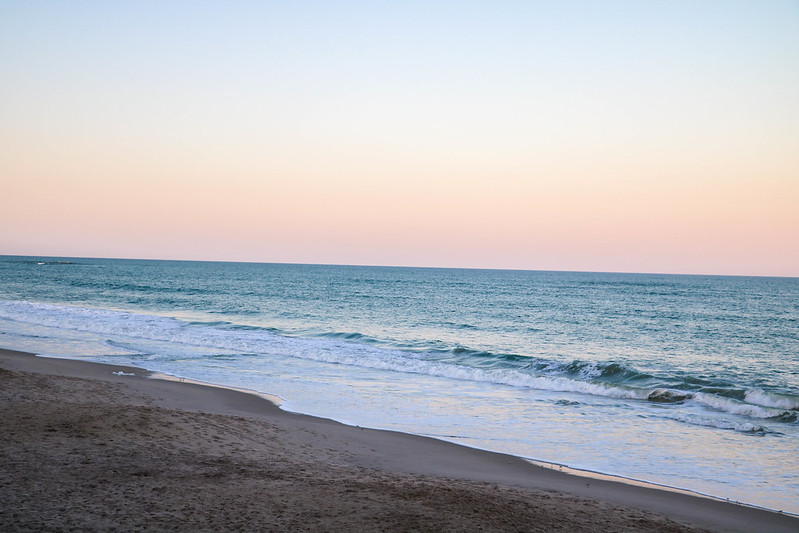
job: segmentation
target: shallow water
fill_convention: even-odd
[[[799,279],[258,264],[6,257],[0,259],[0,345],[43,354],[136,365],[178,376],[278,394],[285,408],[361,425],[434,436],[477,447],[698,491],[724,498],[799,513],[799,421]]]

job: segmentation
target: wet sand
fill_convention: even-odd
[[[573,475],[534,465],[517,457],[476,450],[424,437],[347,426],[329,420],[285,412],[263,397],[229,389],[158,379],[143,369],[39,357],[0,349],[0,531],[124,530],[245,531],[604,531],[799,531],[799,518],[681,493]]]

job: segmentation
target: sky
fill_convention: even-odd
[[[33,2],[8,0],[0,3],[0,254],[598,271],[799,276],[799,3],[795,1],[349,1]]]

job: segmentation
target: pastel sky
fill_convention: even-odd
[[[777,275],[799,276],[799,3],[795,1],[563,1],[239,1],[33,2],[8,0],[0,3],[0,254],[613,271]]]

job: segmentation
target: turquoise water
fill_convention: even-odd
[[[188,378],[280,395],[284,408],[362,425],[429,435],[468,445],[681,488],[799,514],[799,279],[261,264],[12,257],[0,257],[0,346],[56,356],[135,365]]]

